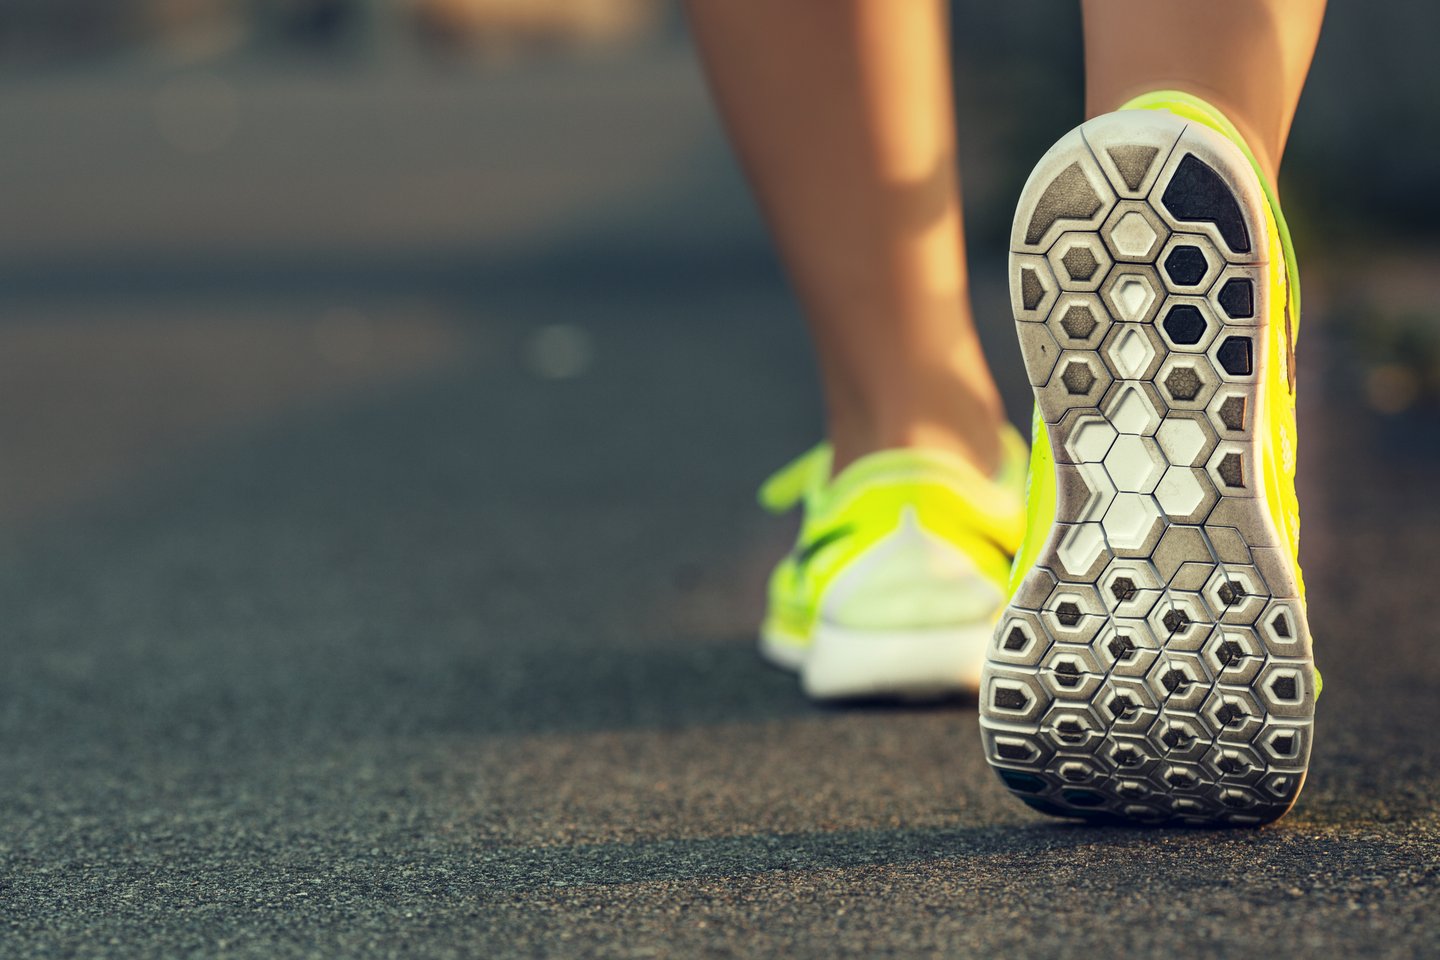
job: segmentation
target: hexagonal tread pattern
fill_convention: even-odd
[[[1044,350],[1046,356],[1026,359],[1057,462],[1057,525],[997,629],[980,701],[987,756],[1009,788],[1036,809],[1063,816],[1251,824],[1274,820],[1293,804],[1308,763],[1315,696],[1308,629],[1291,574],[1273,558],[1290,556],[1252,485],[1261,453],[1254,420],[1266,342],[1264,244],[1251,244],[1266,228],[1254,218],[1253,174],[1215,134],[1165,113],[1126,122],[1149,124],[1128,143],[1116,115],[1090,122],[1055,148],[1074,153],[1041,161],[1052,181],[1028,185],[1016,217],[1031,248],[1015,254],[1034,274],[1012,273],[1019,326],[1041,331],[1022,338],[1022,352]],[[1099,165],[1114,195],[1101,196],[1081,173]],[[1086,220],[1061,234],[1050,229],[1060,219]]]

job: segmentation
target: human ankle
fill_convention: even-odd
[[[837,475],[853,462],[869,454],[884,450],[899,449],[937,450],[955,454],[988,476],[996,475],[1003,462],[1002,430],[1004,422],[1003,412],[997,410],[975,410],[972,416],[963,419],[916,416],[901,419],[874,421],[862,426],[854,423],[832,424],[830,436],[834,451],[832,475]]]

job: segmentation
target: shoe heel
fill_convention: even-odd
[[[1216,132],[1161,111],[1127,111],[1095,119],[1067,135],[1041,160],[1022,194],[1012,234],[1011,296],[1025,365],[1056,461],[1056,525],[994,633],[979,703],[987,757],[1013,792],[1036,808],[1062,816],[1116,816],[1143,821],[1263,823],[1291,807],[1306,774],[1314,706],[1313,669],[1303,605],[1287,541],[1275,527],[1266,497],[1263,433],[1268,365],[1289,362],[1269,335],[1270,296],[1283,296],[1271,261],[1263,192],[1242,153]]]
[[[884,698],[923,700],[942,698],[977,689],[992,631],[990,623],[922,628],[875,630],[849,628],[823,623],[816,628],[814,639],[801,671],[802,686],[809,697],[825,700]]]

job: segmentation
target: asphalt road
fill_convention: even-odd
[[[145,70],[8,88],[0,96],[6,176],[0,268],[0,824],[0,956],[264,957],[513,956],[1422,956],[1440,953],[1440,759],[1434,538],[1440,527],[1440,432],[1428,412],[1381,419],[1357,407],[1348,357],[1326,336],[1323,297],[1307,322],[1301,455],[1307,575],[1324,686],[1311,782],[1291,817],[1262,831],[1136,830],[1048,822],[1013,802],[983,766],[974,707],[817,709],[752,650],[763,576],[793,531],[753,508],[757,480],[813,439],[819,415],[801,329],[684,57],[663,51],[627,61],[558,65],[483,78],[245,74],[167,98]],[[976,283],[1012,412],[1026,396],[1003,315],[1002,268],[980,250]],[[220,96],[234,122],[186,132],[174,98]]]

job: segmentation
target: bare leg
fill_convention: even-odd
[[[1273,183],[1318,37],[1326,0],[1126,0],[1083,0],[1088,116],[1108,112],[1134,96],[1158,89],[1179,89],[1215,103],[1239,129]]]
[[[688,0],[694,27],[718,102],[805,310],[819,357],[837,469],[870,451],[919,445],[956,451],[988,471],[998,467],[1003,410],[973,327],[964,261],[945,0]]]

